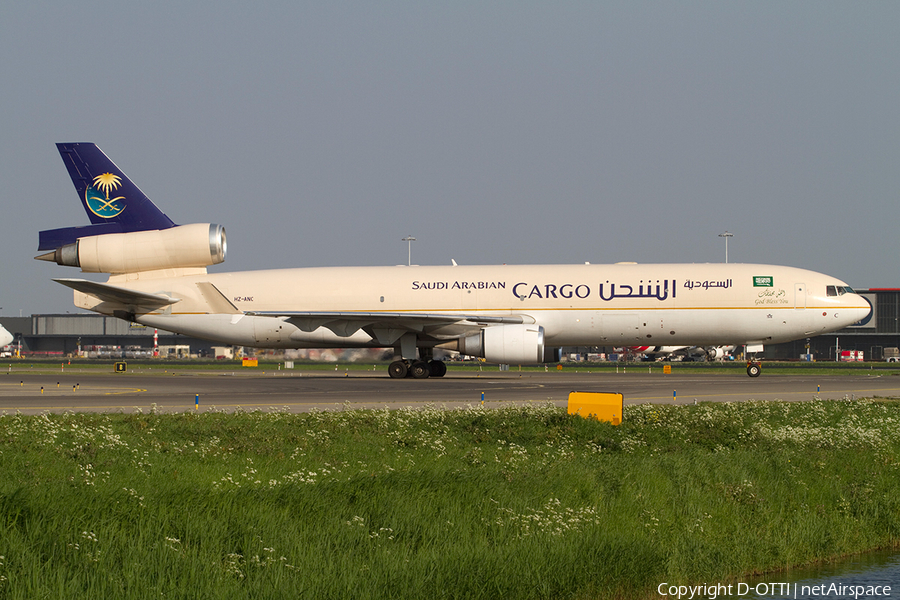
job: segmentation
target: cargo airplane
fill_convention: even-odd
[[[206,267],[223,262],[227,251],[225,229],[212,223],[177,225],[156,207],[97,146],[91,143],[62,143],[57,146],[91,224],[39,232],[39,259],[79,268],[82,272],[110,274],[106,282],[64,277],[54,280],[74,290],[75,306],[156,328],[226,344],[264,348],[393,347],[396,357],[387,369],[391,377],[442,377],[447,367],[433,356],[436,347],[504,364],[529,364],[558,361],[561,346],[689,346],[778,343],[838,330],[864,318],[871,307],[842,281],[820,273],[783,266],[748,264],[664,264],[332,267],[208,273]],[[760,367],[751,365],[747,373],[758,376]]]

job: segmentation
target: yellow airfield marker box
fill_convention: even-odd
[[[242,362],[242,366],[247,367],[258,367],[258,359],[243,358]]]
[[[585,392],[574,391],[569,393],[567,414],[577,414],[586,418],[594,418],[598,420],[610,422],[614,425],[618,425],[622,422],[624,398],[623,394],[619,393]]]

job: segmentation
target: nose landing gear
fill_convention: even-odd
[[[758,361],[750,360],[747,364],[747,372],[748,376],[753,377],[758,377],[761,373],[761,365]]]

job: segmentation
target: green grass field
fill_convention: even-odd
[[[890,402],[862,401],[762,402],[627,407],[621,427],[581,418],[549,405],[494,409],[351,410],[322,413],[49,414],[0,416],[0,598],[646,598],[662,583],[721,582],[746,574],[778,569],[896,544],[900,539],[900,405]]]

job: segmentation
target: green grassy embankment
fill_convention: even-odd
[[[763,402],[628,407],[622,427],[574,417],[553,406],[452,410],[349,411],[310,414],[246,413],[0,415],[0,598],[620,598],[652,596],[659,583],[713,582],[895,544],[900,540],[900,404],[865,401]]]

